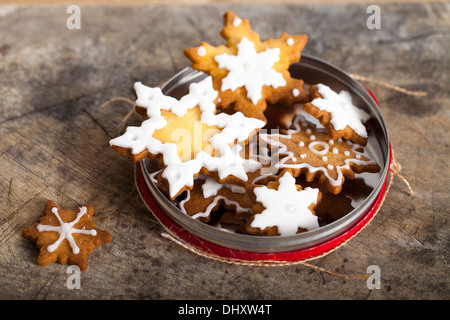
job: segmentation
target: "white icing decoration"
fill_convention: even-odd
[[[261,134],[259,135],[266,143],[279,148],[278,152],[287,156],[280,159],[280,161],[274,166],[278,168],[291,168],[296,169],[307,168],[312,173],[318,171],[322,171],[324,175],[328,180],[332,186],[338,186],[342,184],[343,175],[341,169],[350,169],[350,163],[355,163],[361,165],[366,165],[377,164],[373,159],[364,160],[353,158],[344,159],[344,165],[340,166],[335,166],[337,174],[336,180],[330,176],[326,168],[324,167],[315,167],[307,163],[300,163],[286,164],[287,161],[291,160],[295,157],[293,152],[287,150],[287,146],[280,142],[280,137],[290,139],[292,134],[301,130],[300,122],[303,117],[301,115],[297,115],[293,121],[294,129],[289,129],[286,135],[276,134]],[[361,146],[348,141],[345,142],[352,147],[351,151],[357,156],[358,154],[361,158],[363,154],[357,150],[361,148]],[[348,150],[343,153],[347,156],[351,155]],[[307,156],[303,154],[299,156],[303,158]],[[308,132],[309,128],[305,131]]]
[[[323,156],[322,159],[325,163],[328,159],[328,157],[327,156]]]
[[[242,21],[239,17],[235,17],[233,21],[233,25],[234,27],[238,27],[241,23]]]
[[[298,96],[300,92],[299,91],[298,89],[294,88],[292,91],[293,96],[296,97]]]
[[[287,44],[290,46],[294,44],[294,42],[293,38],[288,38],[287,40]]]
[[[332,140],[330,139],[328,143],[331,145],[335,144],[334,143],[334,140]]]
[[[218,191],[223,188],[227,188],[234,193],[244,194],[246,189],[238,185],[228,184],[220,184],[215,181],[212,177],[200,175],[196,178],[206,180],[202,186],[203,195],[206,199],[212,196],[215,196],[212,202],[208,206],[205,211],[196,213],[190,217],[196,219],[203,217],[208,217],[211,213],[213,208],[215,208],[219,200],[223,200],[227,205],[234,205],[236,212],[251,212],[251,208],[244,208],[236,201],[231,200],[221,195],[217,195]],[[184,213],[187,214],[185,207],[185,203],[189,201],[191,197],[191,191],[187,190],[186,198],[179,203],[180,210]]]
[[[82,216],[87,213],[87,208],[83,206],[84,207],[79,208],[79,212],[76,218],[71,222],[63,222],[60,216],[56,207],[52,208],[52,212],[57,218],[61,226],[42,225],[42,224],[37,225],[37,229],[39,232],[46,231],[54,231],[59,233],[59,238],[52,244],[47,247],[47,252],[53,252],[57,249],[64,239],[67,239],[71,247],[74,254],[79,254],[80,250],[75,241],[72,235],[73,233],[77,233],[90,235],[95,236],[97,235],[97,231],[94,229],[90,230],[78,229],[73,228],[76,223],[78,223]]]
[[[302,159],[306,157],[308,155],[306,154],[301,154],[300,156]]]
[[[310,138],[311,140],[315,140],[316,139],[315,135],[311,135]]]
[[[155,178],[157,174],[158,174],[163,170],[161,169],[159,170],[158,170],[150,174],[149,173],[149,177],[152,182],[152,183],[157,184],[158,182],[156,178]]]
[[[299,144],[300,147],[304,147],[305,145],[306,144],[302,141],[300,141]]]
[[[328,164],[327,167],[330,171],[331,170],[335,167],[331,164]]]
[[[296,234],[299,227],[304,229],[311,230],[319,228],[318,219],[307,207],[317,203],[317,199],[319,194],[319,190],[307,187],[304,190],[298,191],[295,184],[295,178],[287,171],[279,180],[278,190],[269,189],[266,186],[254,188],[254,192],[256,196],[256,200],[262,204],[265,209],[260,213],[254,215],[254,219],[250,225],[253,228],[258,228],[262,230],[268,227],[277,226],[278,232],[281,236],[287,236]]]
[[[299,103],[295,103],[294,106],[294,110],[299,110],[298,113],[298,114],[303,116],[306,120],[307,121],[314,125],[317,128],[324,128],[323,126],[318,119],[314,117],[305,111],[303,109],[303,105]],[[292,122],[291,123],[292,125]]]
[[[340,151],[336,148],[333,148],[332,152],[334,153],[332,154],[338,154],[339,152]]]
[[[353,105],[352,98],[349,92],[343,90],[338,94],[329,87],[322,84],[317,84],[318,92],[324,97],[315,99],[310,103],[322,110],[329,112],[331,115],[331,122],[335,130],[343,130],[348,125],[355,133],[364,138],[368,136],[367,131],[363,123],[370,119],[370,115],[369,114]]]
[[[201,56],[205,56],[207,52],[206,51],[205,47],[204,46],[200,46],[197,51],[197,55]]]
[[[204,198],[209,198],[209,197],[217,195],[218,191],[223,188],[228,188],[231,192],[235,193],[244,194],[246,189],[242,187],[237,185],[226,183],[222,184],[218,183],[215,179],[209,176],[207,176],[206,175],[204,184],[202,185],[202,189]]]
[[[214,57],[220,68],[224,68],[230,71],[222,81],[221,90],[224,91],[229,89],[234,90],[240,87],[245,87],[247,91],[247,96],[255,106],[262,97],[261,93],[263,86],[271,86],[275,88],[287,85],[283,75],[273,69],[273,65],[279,60],[280,48],[271,48],[259,53],[256,52],[253,42],[244,37],[237,46],[238,50],[237,55],[220,54]]]
[[[329,146],[325,143],[321,141],[312,141],[308,146],[309,150],[314,153],[319,155],[323,155],[327,153],[329,150]],[[323,147],[322,151],[321,149],[320,151],[315,148],[316,145],[319,145]]]
[[[178,100],[163,94],[160,88],[151,88],[143,85],[139,82],[135,83],[135,88],[137,96],[136,105],[147,109],[148,119],[142,122],[140,127],[129,126],[123,135],[110,140],[110,145],[129,148],[134,155],[146,150],[153,154],[162,154],[165,167],[162,175],[169,183],[169,193],[172,198],[185,186],[193,186],[193,177],[204,167],[211,171],[217,171],[222,179],[229,175],[233,175],[245,181],[247,177],[243,166],[247,163],[255,165],[250,160],[246,161],[232,151],[229,145],[235,141],[241,142],[246,140],[253,131],[263,127],[265,122],[257,119],[245,117],[240,111],[230,115],[224,113],[215,114],[215,100],[218,93],[213,89],[211,75],[197,83],[192,83],[189,87],[189,93]],[[209,126],[216,126],[222,129],[208,140],[217,153],[214,157],[204,151],[200,151],[194,158],[183,162],[178,156],[176,144],[168,142],[164,143],[152,137],[153,133],[157,130],[163,128],[167,125],[167,121],[161,114],[161,110],[167,110],[181,118],[190,109],[198,106],[202,111],[201,122]]]

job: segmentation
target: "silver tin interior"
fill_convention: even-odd
[[[305,249],[332,239],[349,230],[363,218],[372,207],[381,190],[389,169],[390,156],[389,139],[385,121],[379,108],[374,100],[363,86],[340,69],[321,60],[307,55],[302,55],[301,61],[291,66],[290,71],[293,77],[303,79],[306,84],[324,83],[336,91],[346,90],[351,93],[355,105],[371,114],[372,120],[369,131],[369,138],[364,152],[382,167],[379,173],[369,173],[357,174],[358,178],[364,179],[365,184],[373,188],[369,195],[352,205],[356,208],[343,217],[318,229],[291,236],[256,236],[229,232],[203,223],[193,219],[179,210],[173,203],[169,201],[153,183],[150,178],[150,174],[156,170],[154,161],[143,159],[140,166],[145,181],[150,193],[165,214],[181,227],[197,237],[223,247],[250,252],[281,252]],[[189,84],[203,79],[206,74],[186,67],[166,82],[162,88],[163,92],[178,99],[187,93]]]

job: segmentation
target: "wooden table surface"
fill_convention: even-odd
[[[381,30],[371,30],[366,27],[367,4],[310,4],[256,5],[215,3],[198,5],[137,5],[131,6],[81,5],[81,30],[68,30],[66,5],[24,6],[4,5],[0,9],[0,299],[376,299],[450,299],[449,284],[449,138],[450,6],[445,3],[381,4]],[[381,272],[380,289],[368,289],[366,280],[345,278],[318,271],[302,264],[275,268],[241,266],[208,260],[189,251],[161,236],[163,229],[140,201],[134,182],[132,161],[112,151],[108,142],[120,132],[120,124],[132,106],[122,101],[101,107],[104,102],[115,97],[134,99],[133,84],[138,80],[150,86],[157,86],[190,64],[181,51],[205,41],[217,45],[224,42],[218,35],[222,25],[222,14],[228,9],[249,20],[262,38],[278,37],[283,31],[293,34],[307,33],[310,39],[304,52],[323,59],[353,74],[370,77],[415,91],[425,91],[427,96],[411,96],[368,81],[363,84],[377,96],[386,121],[396,158],[402,166],[401,173],[411,184],[415,196],[410,197],[406,185],[396,177],[382,208],[371,223],[346,245],[310,264],[342,274],[364,274],[370,264],[378,266]],[[67,266],[54,264],[44,267],[37,266],[38,248],[20,235],[22,228],[38,221],[48,198],[70,209],[90,203],[94,206],[96,225],[114,235],[112,242],[96,249],[88,258],[89,269],[81,274],[81,289],[68,289]],[[127,120],[126,125],[138,124],[141,117],[134,115]]]

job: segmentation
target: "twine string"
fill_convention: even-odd
[[[402,176],[399,172],[402,168],[399,162],[396,161],[394,155],[394,151],[395,150],[391,149],[392,157],[391,163],[389,169],[389,171],[402,180],[408,188],[410,197],[411,197],[415,194],[414,193],[410,184],[407,180],[407,179]]]
[[[101,108],[106,106],[112,103],[119,101],[125,102],[132,105],[133,107],[133,109],[132,107],[121,121],[120,124],[116,130],[118,134],[119,133],[120,133],[128,120],[133,114],[134,113],[134,109],[136,105],[133,101],[125,97],[117,97],[107,101],[101,105],[100,106]]]
[[[383,81],[368,77],[358,75],[354,74],[349,74],[351,77],[359,81],[362,81],[374,83],[404,94],[414,96],[426,96],[428,92],[420,91],[413,91],[394,85],[388,83]]]

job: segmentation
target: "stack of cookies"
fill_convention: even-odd
[[[303,80],[291,77],[289,67],[300,60],[302,51],[308,40],[307,35],[291,35],[284,33],[277,39],[261,41],[259,35],[253,31],[248,21],[240,18],[230,11],[224,14],[224,28],[220,31],[227,44],[215,47],[203,42],[197,47],[187,49],[183,52],[192,63],[192,68],[204,72],[206,76],[198,82],[190,84],[188,92],[179,99],[164,94],[160,88],[151,88],[137,82],[134,87],[137,95],[136,111],[145,118],[139,127],[129,126],[124,134],[109,141],[113,149],[132,158],[136,162],[146,158],[155,159],[159,168],[150,176],[159,189],[185,214],[199,221],[224,229],[247,234],[263,236],[285,236],[316,229],[341,215],[333,214],[334,208],[345,207],[346,213],[352,209],[347,197],[340,197],[346,179],[354,179],[356,174],[367,172],[374,173],[380,171],[380,166],[363,152],[368,138],[367,123],[371,116],[353,104],[351,95],[347,91],[336,92],[326,84],[318,83],[306,85]],[[322,204],[326,204],[328,218],[318,212]]]

